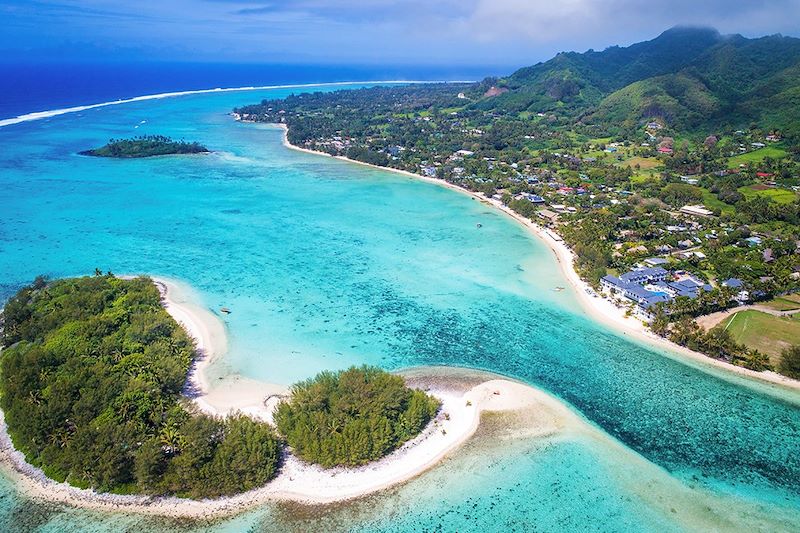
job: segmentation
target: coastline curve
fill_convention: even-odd
[[[52,110],[25,113],[14,117],[0,119],[0,127],[49,118],[61,115],[127,103],[200,94],[284,89],[345,86],[352,85],[384,85],[430,83],[468,83],[472,81],[464,80],[374,80],[359,81],[330,82],[316,83],[234,87],[226,88],[215,88],[168,92],[140,96],[99,103],[74,106]]]

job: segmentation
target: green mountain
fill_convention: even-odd
[[[655,39],[625,47],[612,47],[600,52],[561,53],[549,61],[521,69],[506,78],[485,81],[479,90],[484,92],[487,84],[496,84],[495,96],[481,98],[476,107],[508,112],[555,112],[587,124],[610,130],[635,127],[648,120],[659,119],[678,130],[699,131],[721,125],[747,127],[752,123],[800,135],[800,39],[777,35],[748,40],[740,35],[723,36],[711,28],[672,28]]]
[[[722,38],[714,29],[675,28],[665,32],[655,39],[625,47],[614,46],[600,52],[590,50],[584,53],[568,52],[559,54],[549,61],[520,69],[508,77],[498,80],[498,85],[510,90],[496,98],[494,102],[487,103],[486,107],[498,106],[519,111],[526,110],[547,111],[564,108],[582,111],[588,106],[599,104],[605,96],[636,81],[677,71],[688,65],[706,51],[720,42]]]

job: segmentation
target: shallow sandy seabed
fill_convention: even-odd
[[[758,372],[715,359],[677,344],[654,334],[638,319],[632,316],[626,316],[626,309],[615,306],[611,301],[599,295],[585,282],[580,278],[574,268],[574,254],[561,239],[552,232],[515,212],[501,202],[477,192],[473,192],[440,179],[432,178],[402,170],[379,166],[304,148],[291,144],[287,139],[288,129],[284,123],[273,125],[283,130],[283,144],[288,148],[310,154],[332,157],[352,163],[397,173],[444,187],[468,195],[481,202],[502,211],[525,227],[528,231],[546,244],[555,255],[563,274],[574,290],[584,312],[595,320],[613,328],[624,335],[644,344],[657,347],[671,356],[692,363],[693,367],[705,370],[722,370],[714,374],[724,377],[726,372],[790,390],[800,391],[800,380],[794,380],[772,371]]]
[[[362,467],[325,469],[305,463],[288,453],[278,477],[265,486],[240,495],[214,500],[196,501],[171,497],[161,498],[101,494],[50,480],[38,469],[26,463],[22,454],[13,449],[2,419],[2,464],[17,480],[20,491],[30,497],[95,509],[131,511],[173,517],[208,517],[233,513],[266,501],[293,501],[310,504],[330,503],[360,497],[412,479],[432,467],[467,441],[477,430],[483,412],[530,412],[524,431],[526,435],[551,435],[580,423],[578,417],[549,395],[523,384],[461,369],[411,369],[404,374],[410,386],[423,389],[441,400],[442,406],[437,416],[420,435],[385,458]],[[264,383],[234,375],[211,384],[204,374],[210,363],[225,353],[227,342],[224,324],[211,312],[188,300],[186,288],[171,280],[156,278],[166,309],[195,339],[200,357],[189,373],[188,388],[191,400],[200,410],[209,414],[223,416],[237,411],[270,422],[276,402],[288,393],[286,386]]]

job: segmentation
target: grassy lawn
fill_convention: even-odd
[[[641,170],[650,170],[655,168],[661,165],[661,161],[656,158],[648,157],[640,157],[636,156],[623,162],[623,165],[633,168],[638,164]]]
[[[751,152],[746,153],[730,158],[728,164],[728,168],[734,168],[739,167],[740,164],[757,163],[761,162],[767,157],[774,159],[779,159],[784,157],[788,154],[780,148],[768,146]]]
[[[649,182],[661,182],[661,177],[651,174],[634,174],[630,179],[634,185],[639,184],[643,184]]]
[[[744,195],[748,200],[756,196],[764,196],[770,198],[777,203],[787,204],[794,202],[797,198],[797,193],[789,190],[776,188],[761,190],[755,190],[749,186],[738,188],[738,191]]]
[[[737,313],[725,320],[722,326],[728,330],[734,339],[738,342],[768,355],[772,364],[777,364],[781,351],[793,344],[800,343],[800,319],[794,317],[790,318],[777,317],[760,311],[746,310]]]
[[[761,304],[777,311],[787,311],[800,309],[800,302],[798,299],[800,295],[789,295],[787,296],[776,297],[775,299],[763,303]]]
[[[733,214],[735,211],[735,207],[724,202],[718,199],[716,195],[705,189],[703,189],[703,203],[707,208],[712,209],[719,209],[723,212],[725,212]]]

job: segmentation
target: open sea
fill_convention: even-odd
[[[392,173],[285,149],[278,128],[235,122],[228,114],[234,106],[321,87],[198,94],[103,107],[0,127],[0,302],[41,273],[54,277],[91,274],[96,267],[118,273],[146,273],[185,281],[212,311],[227,306],[233,313],[220,316],[228,328],[230,353],[209,371],[215,377],[237,374],[274,383],[290,383],[321,371],[369,362],[391,370],[422,365],[449,365],[483,369],[517,379],[552,393],[604,433],[602,440],[569,434],[545,438],[503,436],[490,422],[478,437],[432,471],[400,487],[350,503],[325,506],[267,504],[232,518],[208,523],[89,511],[25,499],[10,480],[0,477],[0,531],[621,531],[800,531],[800,395],[673,359],[606,328],[583,314],[572,292],[552,290],[566,284],[549,249],[508,217],[460,193]],[[118,137],[157,133],[200,142],[215,152],[207,155],[120,161],[76,155]],[[0,119],[34,111],[104,101],[103,97],[29,101],[20,92],[3,102]],[[198,84],[120,88],[111,99],[175,90],[205,88]],[[310,78],[290,79],[207,84],[211,87],[317,81]]]

